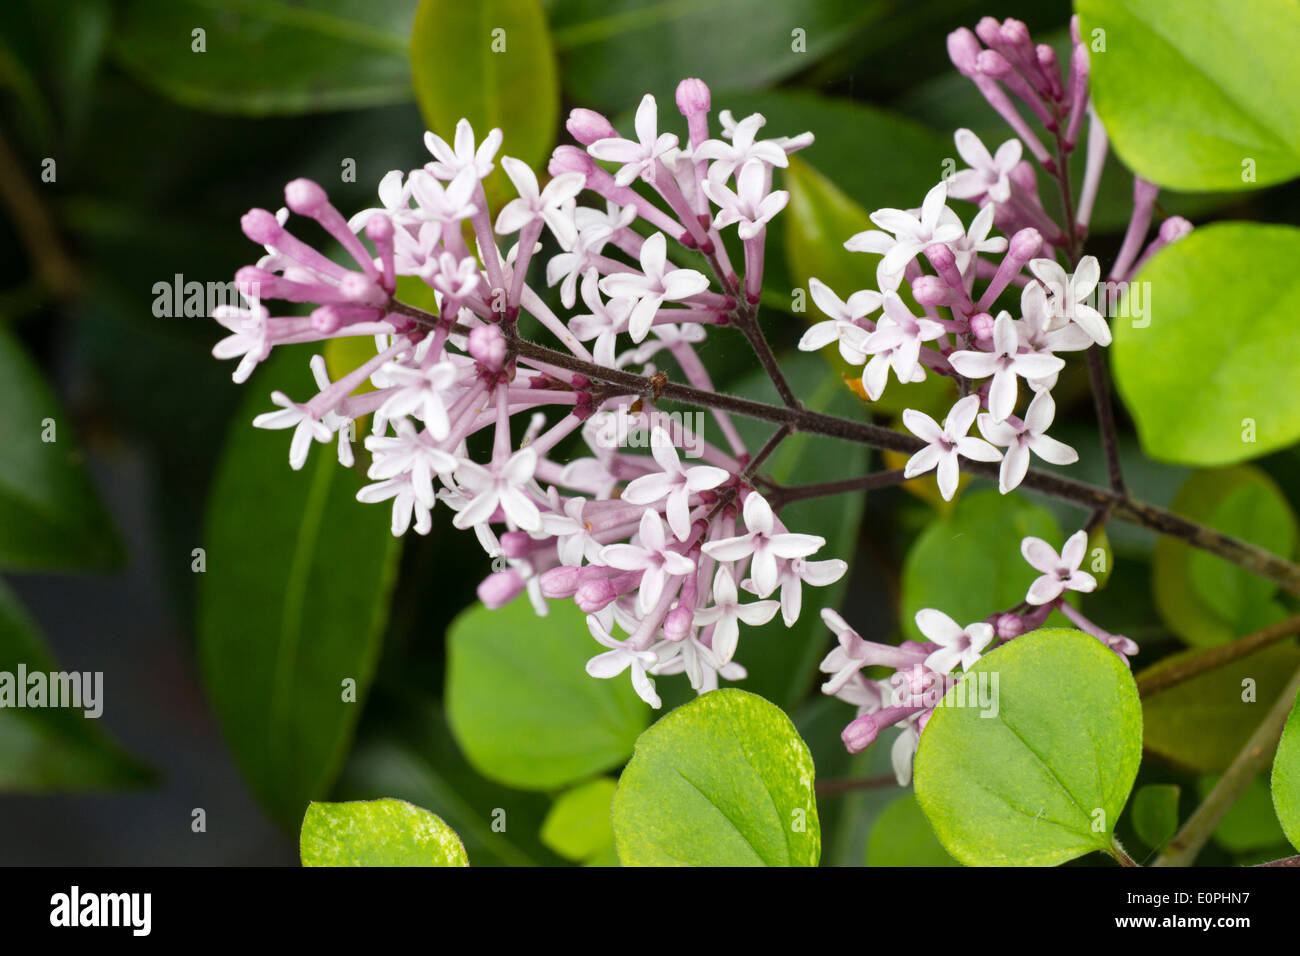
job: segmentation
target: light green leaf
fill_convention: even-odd
[[[1286,842],[1286,837],[1275,814],[1267,779],[1261,775],[1252,779],[1214,829],[1213,840],[1227,850],[1238,853],[1268,849]],[[1202,801],[1209,794],[1220,778],[1216,775],[1206,775],[1197,780],[1197,790]]]
[[[505,137],[500,155],[516,157],[535,169],[544,167],[558,127],[559,91],[554,54],[545,16],[538,0],[421,0],[410,44],[411,67],[417,101],[429,128],[451,144],[458,119],[468,118],[479,144],[493,128],[501,128]],[[498,194],[505,186],[499,166],[492,174],[490,194]]]
[[[1300,851],[1300,699],[1298,699],[1287,720],[1274,760],[1271,779],[1272,799],[1276,814],[1287,837],[1293,847]]]
[[[1153,594],[1157,610],[1171,631],[1190,644],[1203,647],[1220,644],[1264,626],[1285,615],[1285,610],[1269,601],[1277,591],[1276,584],[1167,535],[1159,539],[1153,553]],[[1290,557],[1296,546],[1296,517],[1274,482],[1263,472],[1249,465],[1202,471],[1189,478],[1171,505],[1174,511],[1218,531],[1249,541],[1284,557]]]
[[[914,542],[905,559],[902,572],[901,625],[905,638],[925,641],[914,622],[916,612],[923,608],[938,608],[962,625],[985,619],[992,609],[1011,607],[1023,601],[1030,585],[1039,574],[1020,555],[1021,539],[1030,535],[1042,538],[1059,549],[1063,538],[1051,513],[1019,496],[1001,496],[995,488],[962,495],[950,517],[936,518]]]
[[[42,792],[96,790],[139,786],[154,779],[152,772],[98,729],[98,718],[86,717],[86,710],[104,707],[102,696],[94,705],[84,697],[82,710],[60,707],[20,708],[0,690],[0,792],[38,793]],[[37,628],[15,596],[0,581],[0,674],[9,675],[5,683],[13,681],[8,693],[26,693],[28,687],[18,683],[19,664],[24,666],[27,675],[62,671],[47,648]],[[91,675],[83,673],[80,679],[84,682]]]
[[[737,689],[711,691],[663,717],[637,740],[636,752],[620,778],[613,806],[613,825],[619,859],[624,866],[694,865],[699,866],[816,866],[820,851],[820,830],[813,787],[814,773],[811,755],[786,714],[764,699]]]
[[[340,769],[374,671],[396,571],[399,542],[391,535],[388,508],[359,503],[354,496],[365,481],[358,472],[338,465],[332,444],[314,444],[304,470],[294,473],[287,463],[289,432],[253,429],[251,419],[271,406],[265,395],[272,386],[295,396],[310,388],[306,352],[291,349],[273,356],[255,378],[241,411],[235,417],[208,503],[204,541],[206,570],[200,577],[197,604],[198,653],[207,690],[226,737],[252,789],[280,822],[293,826],[309,801],[326,795]]]
[[[220,112],[259,116],[358,108],[409,101],[413,93],[406,49],[417,0],[126,0],[119,10],[114,33],[114,53],[119,64],[137,79],[186,106]],[[203,30],[203,52],[197,52],[195,30]]]
[[[1179,820],[1178,808],[1181,788],[1174,784],[1149,784],[1138,789],[1133,798],[1130,813],[1133,827],[1139,837],[1153,850],[1160,850],[1177,831]]]
[[[1189,190],[1239,190],[1284,181],[1300,174],[1300,68],[1293,54],[1300,45],[1300,7],[1292,0],[1254,0],[1246,6],[1234,0],[1183,0],[1175,5],[1161,0],[1075,0],[1085,42],[1090,43],[1091,92],[1114,147],[1126,164],[1144,178],[1163,186]],[[1254,177],[1246,178],[1243,162],[1251,161]]]
[[[5,451],[0,456],[0,566],[28,571],[108,570],[119,566],[124,558],[122,544],[81,462],[72,419],[61,407],[40,373],[9,330],[0,329],[0,443]]]
[[[1142,713],[1134,680],[1120,657],[1089,635],[1068,629],[1045,629],[1026,634],[984,656],[962,681],[997,679],[996,710],[953,705],[961,685],[948,692],[922,732],[915,767],[915,793],[942,846],[957,860],[968,865],[1056,865],[1097,850],[1109,851],[1114,827],[1126,801],[1141,759]]]
[[[1173,463],[1206,466],[1236,463],[1285,447],[1300,438],[1300,404],[1279,399],[1300,391],[1300,336],[1295,336],[1295,316],[1300,309],[1300,285],[1293,266],[1300,254],[1300,230],[1293,227],[1242,223],[1219,223],[1200,228],[1158,253],[1136,278],[1137,290],[1145,296],[1146,318],[1115,319],[1112,365],[1119,390],[1133,416],[1145,451],[1153,458]],[[1126,315],[1127,302],[1120,302],[1119,315]]]
[[[494,612],[477,604],[457,617],[448,632],[447,713],[454,736],[472,765],[486,777],[522,789],[553,789],[620,765],[630,755],[638,734],[649,724],[649,707],[638,698],[626,673],[608,681],[590,677],[585,670],[586,660],[605,650],[591,638],[583,614],[569,601],[553,601],[548,616],[539,618],[525,596]]]
[[[379,799],[370,801],[343,803],[311,802],[303,819],[300,840],[300,853],[303,866],[434,867],[468,867],[469,862],[459,836],[434,813],[397,799]]]
[[[871,830],[866,853],[866,866],[873,867],[951,867],[959,865],[943,848],[912,793],[905,793],[888,806],[879,816]]]
[[[557,798],[546,818],[541,830],[541,840],[546,846],[567,859],[578,862],[599,860],[615,844],[610,813],[617,782],[607,777],[601,777],[568,790]]]
[[[556,45],[563,57],[566,90],[581,104],[611,110],[634,107],[646,90],[658,96],[661,120],[673,106],[675,86],[684,77],[700,76],[716,90],[756,88],[805,69],[888,11],[881,0],[565,0],[552,4],[551,13]]]
[[[1271,705],[1277,700],[1290,675],[1300,666],[1300,650],[1291,644],[1269,647],[1217,669],[1161,691],[1143,700],[1146,749],[1175,763],[1201,772],[1222,773],[1241,751]],[[1199,652],[1191,650],[1166,658],[1139,674],[1141,678]]]

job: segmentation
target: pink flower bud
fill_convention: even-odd
[[[994,318],[988,312],[981,312],[971,316],[969,321],[971,333],[976,342],[982,346],[987,346],[991,344],[994,325]]]
[[[959,28],[948,35],[947,42],[947,47],[950,58],[956,68],[965,76],[972,76],[978,71],[977,64],[977,59],[981,50],[981,45],[975,34],[966,28]]]
[[[523,591],[525,583],[521,575],[513,567],[490,575],[481,582],[477,590],[478,597],[487,608],[492,609],[499,608],[509,603]]]
[[[329,205],[328,195],[320,185],[309,179],[303,178],[298,178],[287,184],[285,188],[285,197],[286,205],[292,212],[301,215],[314,217],[321,209]]]
[[[693,623],[693,611],[689,608],[680,606],[669,611],[664,620],[663,627],[664,637],[670,641],[679,641],[685,638],[689,633]]]
[[[618,134],[607,118],[601,114],[591,110],[578,108],[571,111],[566,122],[566,127],[572,136],[586,147],[600,139],[615,138]]]
[[[931,275],[923,275],[911,282],[912,293],[917,303],[924,307],[941,306],[946,306],[952,301],[953,297],[952,291],[946,282],[937,276]]]
[[[541,594],[548,599],[566,599],[574,596],[578,588],[580,579],[580,569],[572,566],[559,566],[542,573],[539,578]]]
[[[584,582],[577,590],[574,596],[575,604],[585,613],[596,613],[614,601],[618,595],[616,590],[608,579],[598,579]]]
[[[352,272],[343,276],[339,283],[339,291],[342,297],[347,301],[358,306],[377,308],[383,305],[387,299],[387,294],[363,274]]]
[[[1018,261],[1026,262],[1038,255],[1042,248],[1043,240],[1040,232],[1033,228],[1024,228],[1015,233],[1010,240],[1008,248],[1008,255]]]
[[[865,714],[851,721],[842,731],[841,738],[850,753],[858,753],[867,748],[877,738],[878,730],[871,714]]]
[[[370,217],[366,224],[365,230],[368,237],[373,241],[379,243],[387,242],[392,239],[394,231],[393,223],[387,215],[375,214]]]
[[[324,335],[332,334],[343,325],[343,319],[337,308],[329,305],[319,307],[312,312],[310,318],[311,325],[314,330]]]
[[[983,50],[977,58],[977,68],[979,72],[996,79],[1001,79],[1009,75],[1012,71],[1011,65],[1001,54],[994,50]]]
[[[585,151],[570,145],[560,145],[555,148],[548,165],[548,172],[554,177],[571,172],[578,172],[588,175],[596,168],[594,160]]]
[[[533,549],[535,543],[527,532],[519,531],[504,532],[500,537],[500,542],[504,555],[511,559],[524,559]]]
[[[1181,216],[1172,216],[1161,224],[1158,233],[1160,239],[1167,243],[1173,242],[1185,237],[1194,229],[1191,222]]]
[[[272,213],[264,209],[256,208],[246,213],[241,219],[241,227],[244,233],[251,241],[264,245],[274,245],[284,233],[283,227]]]
[[[695,114],[706,113],[711,109],[711,99],[709,87],[701,80],[696,78],[686,78],[679,82],[676,91],[676,103],[681,114],[688,118]]]
[[[999,616],[995,624],[995,628],[998,639],[1003,641],[1013,639],[1024,633],[1024,621],[1018,614],[1004,613]]]
[[[470,332],[468,339],[468,351],[473,358],[488,370],[494,372],[500,371],[504,364],[506,352],[506,342],[497,325],[484,325],[476,328]]]

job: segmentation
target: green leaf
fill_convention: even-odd
[[[1300,405],[1278,399],[1300,391],[1300,338],[1294,334],[1295,316],[1300,309],[1300,285],[1293,267],[1300,254],[1300,230],[1293,227],[1240,223],[1216,223],[1199,229],[1158,253],[1136,278],[1136,288],[1146,299],[1146,318],[1115,319],[1112,364],[1118,388],[1134,418],[1145,451],[1156,460],[1200,466],[1230,464],[1254,458],[1286,446],[1300,438]],[[1126,302],[1120,302],[1119,315],[1128,315]]]
[[[483,778],[469,766],[450,733],[441,702],[421,693],[402,693],[398,699],[376,692],[367,706],[366,718],[332,797],[339,800],[363,800],[385,795],[405,800],[438,814],[459,834],[475,866],[518,866],[559,865],[563,862],[544,847],[537,837],[552,801],[543,794],[510,789]]]
[[[1090,43],[1091,93],[1115,148],[1126,164],[1141,176],[1162,186],[1190,190],[1240,190],[1290,179],[1300,173],[1300,69],[1293,54],[1300,45],[1300,7],[1292,0],[1256,0],[1245,6],[1234,0],[1184,0],[1176,5],[1159,0],[1075,0],[1085,42]],[[1254,178],[1247,178],[1242,164],[1253,160]],[[1104,51],[1097,50],[1098,31],[1104,31]]]
[[[1089,635],[1068,629],[1045,629],[1026,634],[984,656],[963,679],[987,681],[996,709],[955,705],[961,685],[948,692],[922,732],[915,767],[916,798],[946,851],[966,865],[1056,865],[1096,850],[1109,851],[1113,831],[1136,775],[1141,756],[1142,713],[1134,680],[1120,657]]]
[[[120,566],[125,558],[121,542],[81,462],[72,418],[61,408],[38,368],[33,364],[10,331],[0,328],[0,443],[5,451],[0,457],[0,567],[30,571],[109,570]]]
[[[1290,843],[1300,852],[1300,698],[1298,698],[1287,720],[1274,760],[1271,779],[1272,800],[1276,815]]]
[[[809,164],[794,155],[785,174],[785,184],[790,194],[785,233],[785,252],[794,280],[807,296],[806,315],[809,323],[825,319],[807,294],[810,278],[818,278],[843,300],[859,289],[875,288],[875,270],[881,256],[851,252],[844,248],[845,241],[857,233],[875,228],[865,210]]]
[[[866,866],[873,867],[950,867],[959,865],[943,848],[912,793],[905,793],[891,804],[880,814],[871,831],[866,853]]]
[[[410,44],[411,68],[417,101],[430,129],[452,144],[457,120],[468,119],[480,144],[492,128],[502,128],[505,137],[501,155],[515,156],[536,170],[544,166],[555,139],[559,113],[559,90],[554,53],[544,13],[538,0],[421,0]],[[504,183],[499,167],[492,175],[497,184]]]
[[[1011,607],[1023,601],[1028,588],[1038,574],[1020,555],[1021,539],[1032,534],[1059,548],[1063,539],[1052,513],[1017,496],[1002,496],[994,488],[960,496],[952,515],[935,519],[914,542],[903,564],[901,591],[901,625],[905,638],[925,641],[913,619],[921,608],[938,608],[962,625],[983,620],[993,609]]]
[[[220,112],[260,116],[370,107],[410,100],[411,76],[406,53],[416,0],[309,0],[127,0],[118,11],[113,51],[119,64],[137,79],[186,106]],[[196,29],[204,30],[204,52],[194,51]]]
[[[137,786],[153,781],[152,772],[98,729],[98,718],[86,717],[86,711],[103,707],[102,696],[93,706],[84,698],[81,710],[61,707],[18,708],[0,692],[0,792],[31,793],[111,789]],[[5,585],[0,582],[0,675],[10,675],[0,681],[12,681],[11,692],[25,694],[28,686],[18,683],[18,669],[21,664],[28,675],[39,673],[48,674],[61,671],[26,611]],[[94,677],[83,672],[81,681]]]
[[[647,90],[658,95],[661,121],[671,108],[676,85],[683,77],[700,76],[716,90],[758,88],[805,69],[886,12],[889,6],[881,0],[566,0],[552,5],[551,14],[556,44],[564,60],[563,77],[567,92],[583,105],[611,110],[633,107]],[[727,104],[715,101],[717,109]]]
[[[1153,553],[1153,594],[1157,610],[1171,631],[1191,645],[1204,646],[1218,645],[1268,624],[1284,615],[1286,611],[1270,602],[1278,585],[1168,535],[1159,539]],[[1274,482],[1262,471],[1249,465],[1230,468],[1197,472],[1185,483],[1171,506],[1174,511],[1218,531],[1249,541],[1286,558],[1296,550],[1296,517]]]
[[[622,764],[631,753],[638,734],[649,724],[649,707],[637,697],[626,674],[607,680],[592,679],[585,671],[586,661],[603,650],[590,636],[584,616],[571,601],[552,601],[547,617],[538,617],[526,596],[502,609],[490,611],[478,604],[459,615],[448,631],[447,715],[456,740],[474,768],[488,778],[522,789],[549,789],[561,787]]]
[[[1139,837],[1153,850],[1160,850],[1176,832],[1179,824],[1179,802],[1181,787],[1173,784],[1151,784],[1141,787],[1134,795],[1130,812],[1133,827]]]
[[[1257,776],[1252,779],[1215,828],[1213,838],[1219,845],[1230,851],[1240,853],[1270,848],[1286,842],[1286,837],[1275,814],[1268,784],[1263,776]],[[1215,775],[1206,775],[1197,780],[1197,790],[1202,800],[1208,795],[1220,778]]]
[[[254,792],[280,822],[293,826],[309,801],[326,795],[339,771],[374,672],[401,544],[391,534],[387,507],[359,503],[354,495],[365,482],[359,472],[339,466],[331,444],[314,444],[304,470],[294,473],[287,463],[288,432],[254,429],[250,419],[268,408],[268,385],[299,395],[310,387],[305,353],[292,348],[265,363],[231,429],[208,503],[204,541],[206,569],[200,578],[197,602],[198,652],[206,687],[227,739]]]
[[[438,816],[417,806],[395,799],[378,799],[372,801],[341,803],[311,802],[303,819],[300,840],[300,853],[303,866],[438,867],[468,867],[469,863],[464,847],[456,833]]]
[[[786,714],[766,700],[734,688],[707,693],[667,714],[637,739],[635,755],[622,773],[613,803],[613,824],[618,856],[624,866],[694,865],[699,866],[816,866],[820,852],[820,830],[813,787],[814,773],[811,755]]]
[[[541,840],[546,846],[567,859],[579,862],[588,862],[598,860],[615,845],[610,812],[617,782],[607,777],[601,777],[568,790],[557,798],[541,829]]]
[[[1143,702],[1146,749],[1171,761],[1200,772],[1217,773],[1224,771],[1243,748],[1273,702],[1277,700],[1291,674],[1300,666],[1300,649],[1292,645],[1279,645],[1267,648],[1147,697]],[[1176,663],[1199,652],[1191,650],[1166,658],[1139,674],[1140,678]]]
[[[790,711],[805,697],[817,674],[817,666],[824,653],[827,632],[815,610],[824,607],[839,607],[848,584],[848,571],[839,581],[822,588],[808,586],[802,591],[803,610],[793,627],[786,628],[779,612],[767,625],[743,628],[737,658],[749,673],[741,686]],[[868,470],[869,454],[867,448],[798,432],[785,439],[769,459],[762,472],[781,485],[789,486],[862,475]],[[851,564],[857,543],[865,501],[863,492],[795,502],[781,510],[782,520],[794,531],[823,536],[827,542],[813,559],[840,558]],[[808,409],[852,418],[859,413],[860,403],[820,358],[804,352],[780,357],[783,372]],[[765,372],[757,371],[727,390],[741,396],[774,403],[780,402]],[[757,450],[774,429],[769,425],[738,417],[732,419],[751,451]]]

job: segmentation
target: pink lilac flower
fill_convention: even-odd
[[[924,662],[924,666],[937,673],[948,674],[959,662],[964,670],[969,670],[978,660],[985,648],[994,640],[994,629],[990,624],[983,622],[970,624],[963,628],[941,611],[927,608],[918,611],[915,617],[917,627],[925,637],[939,646]]]
[[[948,181],[948,196],[957,199],[978,199],[985,195],[993,203],[1006,203],[1010,197],[1012,186],[1008,175],[1020,161],[1022,152],[1022,143],[1017,139],[1008,140],[999,146],[995,155],[991,155],[979,138],[971,130],[962,128],[955,132],[955,142],[958,152],[971,168],[957,172]]]
[[[992,462],[1000,460],[1001,454],[989,442],[967,435],[979,411],[980,401],[977,395],[969,395],[955,403],[941,426],[926,414],[912,409],[904,410],[902,417],[906,427],[928,445],[910,457],[905,467],[905,477],[911,478],[936,469],[939,489],[945,500],[950,500],[955,493],[959,478],[959,456],[978,461]]]
[[[1021,483],[1027,473],[1032,452],[1045,461],[1058,465],[1068,465],[1078,460],[1078,453],[1071,447],[1045,434],[1054,419],[1055,404],[1049,391],[1039,392],[1031,402],[1022,422],[1017,426],[1011,418],[998,423],[991,414],[981,414],[977,421],[979,430],[990,443],[1004,449],[999,476],[999,489],[1002,494],[1007,494]]]
[[[692,495],[718,487],[732,476],[725,469],[706,465],[684,468],[669,434],[663,428],[655,428],[652,433],[650,446],[654,459],[661,471],[636,478],[623,490],[622,499],[634,504],[649,505],[665,499],[668,524],[679,541],[686,541],[690,534],[690,500]]]
[[[1032,605],[1045,605],[1058,600],[1068,589],[1085,593],[1095,590],[1097,583],[1093,575],[1079,569],[1087,553],[1088,534],[1081,529],[1069,538],[1059,554],[1046,542],[1036,537],[1027,537],[1022,541],[1021,552],[1026,561],[1043,575],[1032,582],[1025,600]]]
[[[989,351],[960,351],[952,353],[948,358],[954,369],[970,378],[992,378],[988,401],[993,421],[1001,422],[1010,415],[1016,405],[1018,376],[1033,380],[1056,374],[1064,367],[1064,361],[1052,355],[1034,352],[1020,352],[1020,342],[1017,327],[1008,312],[1002,311],[996,319],[993,328],[993,348]]]
[[[819,536],[787,532],[777,522],[768,502],[756,492],[750,492],[744,501],[743,512],[747,530],[745,534],[713,541],[703,546],[705,555],[721,561],[737,561],[752,557],[751,578],[757,595],[765,599],[775,590],[779,582],[778,559],[804,558],[814,553],[825,544],[825,539]]]

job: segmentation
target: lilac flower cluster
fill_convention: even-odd
[[[418,170],[389,172],[379,184],[379,205],[346,220],[315,182],[291,181],[279,214],[255,208],[243,218],[243,230],[267,255],[236,275],[249,304],[214,314],[231,333],[213,351],[220,358],[241,358],[233,378],[242,383],[276,345],[352,336],[374,337],[375,355],[332,383],[319,356],[311,360],[319,391],[302,402],[273,392],[278,410],[256,417],[256,427],[293,430],[289,464],[301,469],[313,443],[337,440],[339,461],[352,465],[351,423],[373,415],[365,502],[391,501],[393,534],[428,532],[439,503],[454,512],[453,525],[473,531],[498,568],[478,588],[483,603],[498,608],[526,591],[542,615],[549,599],[571,599],[586,614],[591,635],[605,648],[586,667],[597,678],[628,672],[640,697],[659,707],[653,676],[685,672],[700,693],[746,673],[735,659],[741,625],[763,625],[780,612],[787,627],[799,617],[803,585],[829,585],[847,570],[843,560],[811,560],[825,540],[790,531],[752,484],[751,455],[725,413],[715,414],[723,446],[710,443],[637,395],[518,353],[520,315],[530,316],[576,359],[649,374],[660,351],[669,354],[696,388],[713,389],[697,350],[708,328],[751,321],[762,283],[766,224],[787,204],[788,193],[772,190],[772,172],[813,137],[758,139],[765,118],[721,113],[720,138],[710,136],[710,90],[689,78],[676,91],[688,137],[661,130],[656,100],[647,94],[636,113],[634,139],[622,138],[604,116],[575,109],[566,124],[579,145],[556,148],[544,187],[529,166],[507,155],[499,161],[518,194],[491,219],[483,180],[493,171],[503,135],[494,129],[480,143],[464,120],[451,143],[427,133],[431,161]],[[566,309],[586,308],[563,320],[526,281],[545,232],[558,247],[544,271]],[[289,213],[316,221],[353,260],[341,266],[301,240],[288,227]],[[414,310],[394,298],[398,277],[416,276],[434,291],[437,315]],[[713,276],[669,261],[669,243],[702,254]],[[261,298],[317,304],[309,315],[270,315]],[[735,227],[744,262],[733,269],[720,231]],[[648,434],[651,454],[633,453],[610,435]],[[491,457],[475,461],[468,444],[480,431],[491,434]],[[558,444],[580,435],[588,454],[557,456]],[[680,451],[697,452],[700,463],[686,464]],[[497,237],[515,240],[502,256]]]
[[[861,387],[872,401],[881,397],[891,371],[900,383],[918,382],[933,374],[954,378],[961,395],[941,423],[914,408],[903,411],[903,425],[927,444],[906,463],[906,478],[935,471],[941,495],[950,500],[958,487],[960,459],[1000,463],[999,490],[1007,494],[1023,481],[1032,455],[1061,466],[1078,460],[1075,450],[1046,434],[1056,413],[1051,391],[1065,363],[1059,354],[1107,346],[1112,338],[1106,317],[1092,304],[1102,273],[1096,256],[1080,256],[1108,147],[1105,132],[1088,99],[1089,60],[1076,17],[1072,24],[1073,53],[1065,76],[1051,47],[1034,43],[1021,21],[984,18],[973,31],[961,28],[948,37],[949,56],[960,72],[971,80],[1016,135],[991,153],[970,129],[955,132],[956,151],[970,165],[931,188],[918,210],[879,209],[870,216],[876,228],[848,238],[846,249],[877,255],[876,288],[853,291],[845,301],[818,279],[811,282],[812,298],[829,320],[810,326],[799,346],[811,352],[835,343],[847,363],[864,366]],[[1025,559],[1042,574],[1019,606],[963,628],[938,609],[922,609],[915,621],[929,642],[887,646],[867,643],[833,611],[822,616],[840,641],[821,666],[831,676],[822,689],[859,706],[859,715],[843,732],[851,751],[863,750],[888,725],[902,728],[893,755],[900,782],[910,777],[911,757],[934,702],[923,702],[918,693],[959,665],[968,669],[990,647],[1038,627],[1055,608],[1125,658],[1138,650],[1130,639],[1103,631],[1064,601],[1066,590],[1092,591],[1097,581],[1082,568],[1089,536],[1082,530],[1071,537],[1059,555],[1043,540],[1027,537],[1021,546]],[[1157,192],[1154,185],[1135,179],[1133,217],[1108,281],[1126,283],[1152,253],[1191,230],[1178,216],[1166,220],[1143,252]],[[1077,144],[1085,115],[1090,118],[1085,170],[1077,208],[1072,203],[1068,161]],[[1034,163],[1061,189],[1062,221],[1053,220],[1040,199]],[[947,203],[954,199],[970,201],[979,209],[967,226]],[[995,305],[1011,286],[1021,289],[1016,314]],[[1044,145],[1021,110],[1027,110],[1055,140],[1053,151]],[[860,669],[883,664],[896,672],[884,681],[869,681]],[[1015,413],[1027,389],[1027,406]]]

